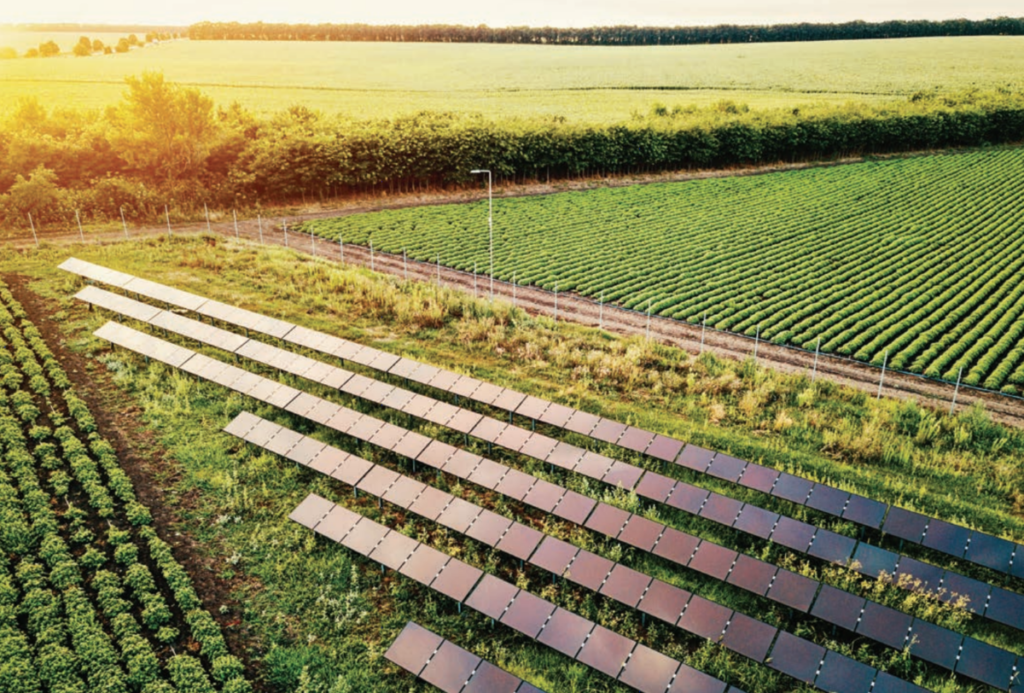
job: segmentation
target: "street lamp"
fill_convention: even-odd
[[[476,169],[469,172],[474,175],[486,173],[488,178],[488,191],[489,213],[488,217],[489,233],[489,264],[490,286],[490,295],[492,302],[494,298],[494,278],[493,255],[493,212],[492,189],[492,172],[489,170]]]

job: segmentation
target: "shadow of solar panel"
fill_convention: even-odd
[[[430,443],[432,439],[415,432],[407,432],[393,449],[396,454],[411,459],[416,459]]]
[[[576,410],[557,403],[551,403],[540,416],[539,420],[544,423],[562,429],[565,425],[574,414]]]
[[[481,456],[459,449],[457,449],[447,460],[442,468],[446,472],[462,479],[468,479],[473,470],[477,467],[483,458]]]
[[[919,619],[915,619],[909,645],[911,654],[923,660],[937,665],[949,670],[953,670],[959,653],[959,647],[965,636],[960,634]]]
[[[632,608],[636,607],[651,581],[650,577],[620,564],[616,564],[600,589],[599,593]]]
[[[514,411],[521,403],[525,399],[526,395],[510,389],[505,389],[492,403],[493,406],[503,410]]]
[[[593,629],[595,624],[588,620],[562,608],[556,608],[537,638],[538,641],[571,658],[575,658],[584,642]]]
[[[567,491],[551,514],[579,525],[583,525],[597,503],[596,501],[573,491]]]
[[[417,461],[436,469],[441,469],[447,461],[457,450],[457,448],[442,442],[435,440],[428,444],[424,451],[417,456]]]
[[[858,564],[857,571],[866,576],[876,578],[883,572],[889,575],[894,574],[900,556],[892,552],[864,543],[860,543],[853,555],[852,561]]]
[[[928,689],[926,689],[893,676],[885,672],[879,672],[872,689],[870,693],[928,693]]]
[[[618,441],[618,445],[629,450],[639,453],[644,453],[649,445],[654,439],[654,435],[647,431],[633,427],[627,427],[621,436]]]
[[[677,625],[681,628],[702,637],[718,643],[733,613],[732,610],[698,596],[694,595],[690,600]]]
[[[643,477],[635,489],[635,493],[639,496],[653,500],[659,503],[663,503],[677,482],[673,479],[653,472],[648,471]]]
[[[564,425],[564,429],[583,435],[589,435],[603,420],[592,414],[582,411],[576,410],[568,421]],[[611,422],[608,429],[609,433],[613,430],[618,430],[619,435],[624,428],[620,423],[621,429],[614,425],[616,422]]]
[[[524,502],[529,505],[549,513],[557,506],[562,497],[567,492],[564,488],[538,478],[524,498]]]
[[[771,495],[785,499],[799,504],[803,504],[809,495],[814,484],[807,480],[784,472],[781,473],[772,490]]]
[[[466,605],[475,610],[493,619],[498,619],[515,596],[519,592],[519,588],[489,574],[485,574],[476,587],[466,600]]]
[[[589,529],[596,531],[612,538],[616,538],[630,517],[630,513],[605,503],[599,503],[588,519],[585,526]]]
[[[385,658],[417,676],[424,668],[431,657],[444,641],[442,638],[413,622],[409,622],[385,653]]]
[[[777,632],[776,628],[737,612],[733,614],[731,621],[722,639],[722,645],[757,662],[763,662],[774,639]]]
[[[698,488],[684,482],[679,482],[675,487],[671,494],[666,501],[666,504],[670,506],[692,514],[697,514],[702,506],[704,501],[711,493],[707,490]]]
[[[656,459],[666,462],[670,462],[674,461],[683,447],[683,442],[661,435],[657,435],[647,449],[645,454]]]
[[[771,656],[767,662],[768,666],[805,683],[810,683],[814,681],[819,666],[825,653],[825,649],[811,642],[794,636],[787,632],[783,631],[778,634],[778,638],[771,652]]]
[[[386,527],[369,520],[357,522],[341,541],[342,545],[364,556],[368,556],[390,530]],[[326,519],[321,525],[327,524]]]
[[[993,587],[985,617],[1018,629],[1024,628],[1024,596],[998,587]]]
[[[523,454],[539,460],[545,461],[554,449],[558,441],[542,434],[536,433],[531,435],[527,442],[518,450]]]
[[[738,556],[737,552],[704,540],[700,545],[688,564],[689,568],[723,581]]]
[[[547,535],[531,557],[531,563],[555,574],[561,576],[579,551],[577,547]]]
[[[856,628],[862,611],[866,603],[866,599],[824,584],[810,612],[814,616],[850,631]]]
[[[680,666],[679,662],[649,648],[639,643],[632,654],[625,668],[618,679],[642,693],[664,693]]]
[[[477,465],[467,478],[474,483],[488,489],[493,489],[510,468],[485,458],[480,460]]]
[[[529,396],[516,408],[515,413],[526,418],[533,420],[539,419],[544,412],[551,404],[547,401],[533,396]]]
[[[512,603],[501,618],[500,622],[526,635],[532,639],[536,639],[541,628],[555,609],[554,605],[528,592],[520,591]]]
[[[743,503],[727,496],[715,493],[711,493],[705,502],[703,508],[699,514],[702,517],[727,526],[732,526],[740,513]]]
[[[947,603],[959,601],[961,598],[966,600],[965,609],[980,614],[985,613],[988,597],[992,588],[987,584],[974,579],[950,572],[946,576],[943,586],[945,591],[938,596],[940,600]]]
[[[467,531],[467,536],[482,542],[492,547],[496,545],[507,529],[512,525],[512,521],[488,510],[484,509]]]
[[[746,460],[739,459],[725,454],[721,454],[716,455],[707,469],[706,473],[717,478],[733,482],[737,481],[742,474],[747,464]]]
[[[837,517],[842,515],[845,506],[851,495],[849,492],[839,490],[830,486],[818,483],[814,486],[809,497],[806,502],[807,507],[815,509]]]
[[[1008,652],[971,638],[965,638],[955,672],[972,679],[1003,690],[1007,690],[1014,674],[1014,668],[1016,656]]]
[[[749,504],[743,507],[733,526],[735,528],[763,539],[768,539],[778,520],[779,515]]]
[[[370,554],[369,558],[394,570],[398,570],[418,545],[417,541],[398,532],[393,531],[388,533],[376,548]]]
[[[603,442],[612,443],[622,436],[626,431],[626,424],[621,424],[616,421],[612,421],[609,419],[601,419],[599,423],[594,428],[590,433],[590,437],[595,438]]]
[[[336,505],[331,502],[319,496],[311,494],[304,499],[289,515],[289,519],[311,529],[315,527],[330,511]]]
[[[927,547],[934,549],[958,558],[963,556],[972,533],[972,531],[964,527],[951,524],[940,519],[932,519],[922,543]]]
[[[819,529],[815,535],[812,543],[807,552],[811,555],[833,563],[846,564],[850,558],[857,544],[856,540],[824,529]]]
[[[495,488],[496,491],[510,498],[521,501],[535,482],[538,480],[534,477],[523,473],[515,469],[509,469],[509,470]]]
[[[481,508],[475,505],[465,501],[460,498],[454,498],[437,519],[437,522],[460,533],[464,533],[476,517],[481,512]]]
[[[581,448],[562,442],[558,442],[547,458],[548,463],[561,468],[569,470],[573,470],[586,451]]]
[[[587,450],[578,461],[573,471],[595,479],[602,479],[615,461],[610,458]]]
[[[815,682],[815,687],[831,693],[869,693],[877,670],[850,658],[839,654],[833,651],[828,651],[825,655],[821,670]]]
[[[763,597],[778,569],[774,565],[740,554],[737,559],[734,567],[728,577],[727,582]]]
[[[384,467],[377,465],[370,469],[364,477],[357,483],[356,488],[374,496],[383,496],[386,491],[399,479],[401,475]]]
[[[459,602],[463,601],[483,575],[482,571],[460,561],[454,560],[448,563],[429,587]]]
[[[593,591],[597,590],[614,566],[613,562],[588,551],[580,550],[575,559],[565,574],[565,578],[575,583],[583,586]]]
[[[509,673],[486,661],[482,661],[479,667],[461,693],[515,693],[522,683],[520,679]]]
[[[637,515],[632,515],[626,526],[619,535],[618,540],[647,552],[651,550],[664,529],[664,526]]]
[[[409,508],[416,499],[425,489],[426,485],[416,480],[403,475],[399,477],[383,496],[384,499],[404,509]]]
[[[682,566],[687,566],[700,541],[697,537],[679,531],[669,526],[665,531],[653,550],[654,554],[671,561]]]
[[[882,529],[883,532],[912,542],[919,543],[929,523],[930,518],[924,515],[893,506],[889,511]]]
[[[774,542],[800,552],[806,552],[817,529],[808,524],[794,520],[785,516],[781,516],[770,538]]]
[[[520,523],[515,523],[508,531],[497,545],[497,549],[522,560],[526,561],[545,535],[538,531]]]
[[[938,590],[945,571],[935,566],[921,562],[906,556],[902,556],[893,577],[896,580],[905,575],[914,582],[919,581],[921,589]]]
[[[603,482],[626,490],[632,490],[644,472],[639,468],[620,461],[615,461],[609,469],[602,479]]]
[[[481,658],[445,641],[420,675],[422,679],[436,686],[446,693],[459,693],[481,661]]]
[[[599,625],[594,628],[582,649],[577,656],[577,660],[613,678],[617,678],[626,660],[636,645],[635,641],[629,639]]]
[[[779,474],[776,470],[752,463],[747,465],[737,483],[740,485],[767,493],[771,492],[772,486],[774,486]]]
[[[1010,567],[1010,559],[1013,553],[1014,546],[1010,541],[979,532],[974,532],[965,555],[966,559],[1001,572],[1008,572]],[[1024,560],[1024,554],[1020,557]]]
[[[715,452],[688,443],[675,461],[677,464],[699,472],[704,472],[715,456]]]
[[[648,589],[647,593],[638,606],[639,610],[667,623],[675,624],[692,595],[687,591],[659,580],[653,580]]]
[[[894,648],[901,649],[907,640],[913,620],[911,616],[873,602],[869,602],[865,604],[861,620],[856,629],[856,634],[861,634]]]
[[[798,611],[806,613],[810,607],[818,590],[819,582],[785,569],[780,569],[776,575],[774,581],[768,591],[767,596],[774,601],[787,606]]]

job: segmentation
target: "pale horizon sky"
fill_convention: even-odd
[[[515,0],[497,3],[478,0],[349,0],[340,3],[321,0],[253,0],[213,3],[208,0],[177,0],[167,3],[142,3],[137,0],[46,0],[38,3],[8,3],[0,12],[0,24],[51,23],[186,25],[205,20],[251,22],[408,24],[431,24],[436,23],[501,26],[547,26],[574,27],[623,24],[646,25],[770,24],[804,22],[882,21],[892,19],[981,19],[1001,16],[1024,17],[1024,7],[1019,0],[982,0],[969,4],[947,0],[925,0],[840,2],[835,0],[718,0],[699,3],[676,0]]]

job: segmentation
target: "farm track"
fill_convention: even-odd
[[[915,400],[943,411],[948,411],[954,395],[954,386],[920,377],[888,371],[885,375],[882,392],[887,397]],[[820,377],[876,395],[879,390],[880,369],[870,365],[822,354],[818,357],[817,372]],[[962,387],[955,399],[958,407],[981,402],[996,421],[1024,428],[1024,402],[992,393]],[[281,226],[284,219],[267,219],[262,224],[262,241],[309,254],[315,250],[317,256],[337,261],[341,259],[338,245],[327,241],[311,242],[310,236],[282,232]],[[815,364],[813,354],[760,341],[757,351],[757,364],[788,373],[810,373]],[[650,322],[650,338],[697,353],[701,350],[701,327],[652,315]],[[754,340],[726,332],[707,329],[703,347],[719,356],[740,360],[753,356]],[[601,321],[601,309],[590,300],[560,292],[557,298],[559,319],[597,327]],[[646,315],[606,304],[603,310],[603,328],[624,335],[646,334],[648,321]],[[515,290],[515,304],[531,314],[553,316],[555,307],[555,293],[540,288],[517,286]],[[473,275],[441,265],[440,285],[469,292],[475,291]],[[406,274],[406,266],[400,257],[375,251],[372,261],[373,269],[401,277]],[[438,266],[409,260],[407,264],[408,279],[438,282]],[[370,268],[371,254],[368,248],[345,244],[344,262]],[[288,223],[369,211],[363,207],[343,210],[331,210],[288,217]],[[261,240],[260,225],[252,220],[239,220],[238,238],[257,243]],[[157,238],[167,234],[166,225],[131,230],[130,238]],[[81,242],[78,234],[64,232],[42,235],[47,243],[72,244]],[[87,242],[107,243],[124,241],[123,232],[90,233]],[[172,226],[175,235],[194,235],[208,232],[206,223]],[[229,238],[236,236],[232,222],[210,224],[210,232]],[[495,297],[513,301],[513,287],[503,282],[494,282]],[[487,297],[490,281],[482,274],[477,280],[477,295]],[[33,238],[20,237],[7,243],[16,247],[32,247]],[[400,206],[411,206],[424,203],[404,201]]]

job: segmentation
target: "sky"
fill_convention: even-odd
[[[837,22],[855,20],[982,18],[1024,15],[1022,0],[980,0],[970,3],[948,0],[708,0],[698,3],[691,0],[420,0],[255,0],[216,2],[208,0],[173,0],[162,2],[141,2],[137,0],[43,0],[39,2],[5,2],[0,11],[0,23],[127,23],[169,25],[185,25],[204,20],[212,21],[405,24],[441,23],[500,26],[556,26],[575,27],[619,24],[675,26],[727,23],[762,24],[797,22]]]

